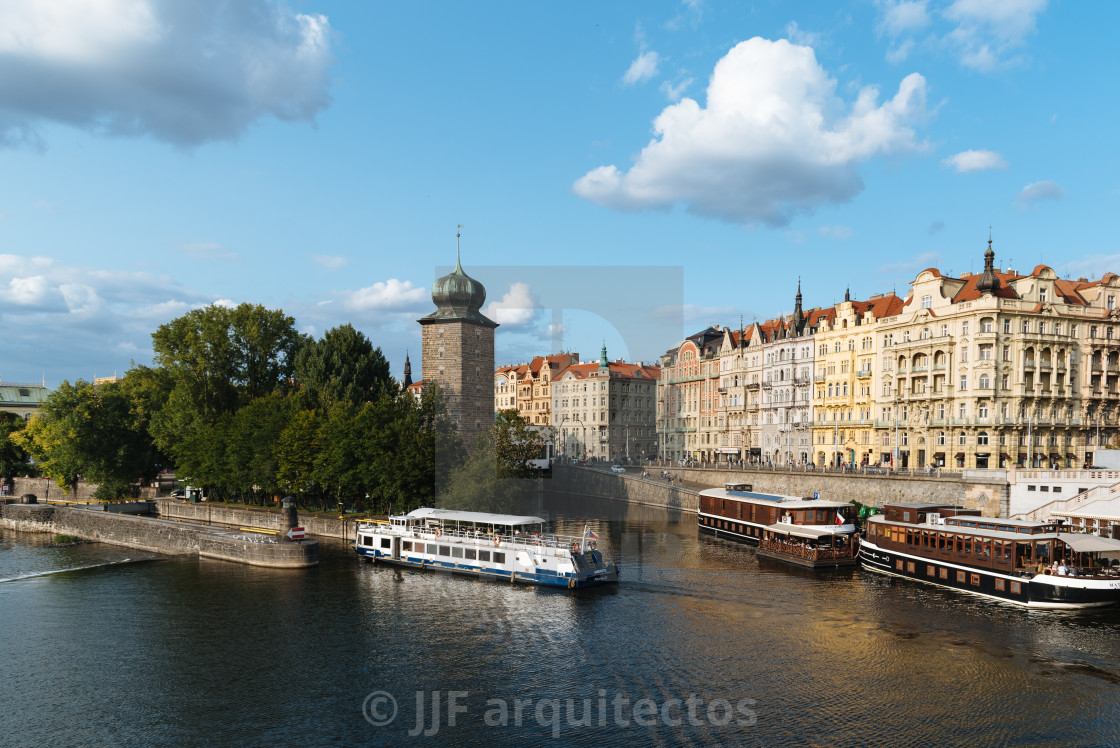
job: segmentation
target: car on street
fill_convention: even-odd
[[[626,472],[625,468],[621,465],[611,465],[611,471],[615,473],[624,473]]]

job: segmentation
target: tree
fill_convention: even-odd
[[[29,461],[30,454],[12,437],[25,427],[25,421],[16,414],[8,412],[0,412],[0,479],[11,478],[30,473],[36,469]]]
[[[494,424],[480,435],[473,451],[452,473],[445,489],[440,492],[439,503],[440,507],[485,512],[510,512],[519,500],[535,489],[535,484],[521,479],[540,477],[541,471],[529,462],[539,457],[549,436],[547,432],[531,428],[526,420],[514,410],[499,411]]]
[[[279,393],[274,392],[253,400],[228,418],[228,427],[225,432],[226,442],[223,482],[226,490],[242,499],[249,497],[255,504],[263,497],[278,493],[280,489],[277,448],[280,437],[290,422],[291,410],[288,399]]]
[[[394,389],[388,362],[379,348],[375,348],[367,337],[348,324],[327,331],[319,341],[308,340],[300,348],[294,360],[294,379],[309,400],[309,407],[327,410],[336,402],[348,402],[354,405],[376,401],[381,395]]]
[[[291,380],[295,352],[303,341],[294,327],[294,320],[280,311],[243,303],[234,309],[215,305],[194,310],[158,328],[152,336],[156,373],[145,372],[138,394],[150,409],[151,431],[156,444],[173,458],[177,469],[184,463],[206,463],[206,439],[228,414],[269,393],[286,390]],[[189,454],[188,450],[204,449],[203,454]]]
[[[33,456],[43,473],[55,479],[59,485],[72,490],[80,477],[98,485],[96,498],[111,499],[127,496],[136,480],[153,478],[159,470],[160,456],[147,433],[146,425],[132,409],[130,397],[123,382],[95,385],[79,379],[74,385],[65,381],[49,395],[41,410],[15,437],[18,444]]]

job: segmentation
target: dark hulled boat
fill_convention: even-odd
[[[1120,577],[1115,566],[1108,566],[1106,557],[1120,555],[1120,541],[1089,534],[1064,532],[1058,520],[1039,522],[981,517],[979,511],[935,503],[901,503],[885,505],[883,514],[869,517],[858,555],[863,569],[903,577],[1034,607],[1049,608],[1075,608],[1108,606],[1120,602]]]
[[[855,544],[854,506],[846,503],[817,499],[754,492],[750,484],[728,483],[722,488],[706,489],[700,493],[698,520],[700,530],[758,545],[757,555],[811,568],[830,568],[857,564]]]

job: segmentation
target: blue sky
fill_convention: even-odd
[[[999,265],[1025,271],[1041,262],[1072,278],[1120,270],[1116,241],[1120,198],[1115,140],[1117,57],[1109,51],[1120,5],[1023,0],[814,3],[619,2],[615,3],[428,3],[106,0],[13,0],[0,10],[0,382],[91,379],[151,361],[150,332],[196,305],[249,302],[286,310],[311,335],[350,321],[382,348],[399,377],[406,349],[418,370],[419,318],[431,310],[430,282],[454,263],[458,224],[464,268],[487,285],[500,365],[564,347],[593,359],[605,340],[611,356],[650,360],[682,335],[713,322],[733,325],[790,311],[799,276],[808,308],[895,289],[901,294],[924,266],[959,273],[980,268],[990,225]],[[648,322],[649,336],[618,322],[619,307]]]

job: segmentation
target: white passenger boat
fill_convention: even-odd
[[[356,532],[355,549],[358,554],[373,561],[420,569],[432,569],[515,582],[574,588],[579,588],[617,582],[619,573],[616,563],[605,561],[597,546],[598,536],[586,526],[582,536],[559,535],[544,532],[545,521],[539,517],[507,515],[439,509],[424,507],[404,515],[390,517],[388,523],[360,523]]]

